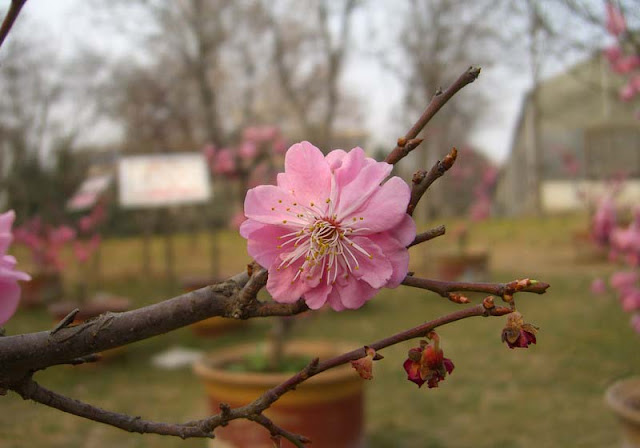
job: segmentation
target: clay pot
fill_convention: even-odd
[[[634,377],[628,379],[622,380],[615,383],[608,388],[605,395],[605,401],[617,416],[621,424],[623,440],[621,447],[626,448],[640,448],[640,377]]]
[[[212,317],[193,324],[190,327],[195,334],[206,337],[216,336],[227,332],[241,328],[248,322],[236,319],[219,317]],[[183,291],[188,292],[193,291],[215,283],[217,280],[207,277],[186,277],[181,280]]]
[[[59,299],[63,293],[62,276],[57,272],[51,272],[38,272],[32,275],[31,281],[20,283],[21,291],[20,307],[33,308]]]
[[[437,270],[437,278],[441,280],[450,281],[458,280],[471,281],[479,281],[488,277],[489,256],[487,252],[466,252],[457,254],[442,254],[438,256],[436,260]]]
[[[364,448],[363,412],[364,404],[363,381],[350,365],[344,365],[313,377],[285,395],[263,413],[286,430],[311,438],[313,448]],[[223,369],[225,365],[255,351],[255,345],[247,345],[215,352],[195,363],[194,370],[204,382],[212,413],[220,413],[220,403],[227,403],[233,408],[248,404],[267,390],[288,379],[293,373],[269,373],[233,372]],[[274,446],[268,431],[255,423],[247,420],[234,420],[224,427],[215,429],[216,438],[210,441],[210,448],[270,448]],[[317,356],[323,359],[340,354],[337,345],[321,342],[294,341],[287,344],[285,353],[308,356],[309,360]],[[282,447],[294,447],[287,441],[282,439]]]
[[[102,294],[88,302],[82,303],[68,301],[51,304],[48,308],[54,319],[55,325],[77,307],[80,311],[76,315],[71,325],[76,325],[84,321],[108,312],[123,312],[129,310],[131,306],[130,300],[126,298],[105,294]],[[101,352],[101,360],[110,360],[120,355],[125,351],[125,347],[123,346]]]

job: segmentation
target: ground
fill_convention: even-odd
[[[574,241],[573,234],[584,226],[583,217],[571,217],[493,221],[470,226],[470,239],[475,249],[490,248],[491,280],[504,281],[525,277],[548,281],[552,286],[546,295],[518,295],[518,307],[528,321],[539,326],[538,344],[525,350],[511,350],[499,341],[504,318],[474,318],[439,329],[445,354],[455,362],[455,371],[436,389],[421,389],[407,380],[401,366],[411,342],[384,350],[385,359],[375,364],[374,380],[367,384],[366,429],[370,447],[542,447],[569,446],[592,447],[614,446],[619,442],[616,421],[603,402],[603,392],[611,382],[640,372],[640,337],[632,332],[626,315],[613,297],[594,297],[588,290],[594,276],[608,274],[615,268],[603,262],[580,260],[590,249]],[[93,366],[51,368],[35,377],[46,387],[109,409],[164,421],[187,421],[207,415],[203,389],[190,370],[157,370],[151,367],[150,356],[174,345],[211,350],[237,341],[262,340],[270,327],[264,319],[239,332],[214,339],[197,338],[187,328],[127,347],[127,355],[116,361]],[[134,435],[22,400],[14,392],[0,398],[0,439],[6,448],[41,447],[205,447],[207,442],[149,435]],[[319,313],[294,329],[297,338],[329,338],[359,346],[461,307],[434,294],[404,287],[383,292],[358,312]],[[162,250],[161,241],[154,242],[154,278],[139,275],[139,239],[113,239],[106,242],[102,258],[103,288],[132,298],[137,307],[178,293],[178,288],[160,282]],[[207,273],[207,235],[177,237],[178,274]],[[451,245],[451,234],[412,249],[413,269],[418,273],[432,271],[438,253]],[[6,326],[8,334],[52,328],[52,320],[44,310],[21,310]],[[241,239],[229,231],[220,236],[225,254],[223,274],[236,273],[248,261]],[[73,275],[67,276],[67,287],[73,283]],[[450,231],[459,223],[446,222]]]

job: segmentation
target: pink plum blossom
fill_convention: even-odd
[[[640,314],[636,313],[631,317],[631,321],[630,322],[633,329],[636,333],[640,334]]]
[[[609,280],[610,286],[618,292],[621,293],[630,289],[635,285],[639,278],[639,274],[635,271],[619,271],[612,274]]]
[[[608,244],[612,232],[616,226],[617,218],[615,204],[612,197],[609,196],[601,200],[595,213],[592,222],[591,234],[593,238],[598,244],[603,245]]]
[[[0,214],[0,325],[5,324],[15,312],[17,308],[20,297],[20,288],[17,282],[30,280],[30,276],[26,273],[15,270],[17,263],[15,257],[6,254],[7,251],[13,239],[11,228],[16,215],[13,211]]]
[[[622,293],[620,297],[620,301],[623,309],[625,312],[629,312],[634,311],[640,309],[640,288],[632,287]]]
[[[325,157],[320,150],[307,141],[291,146],[285,155],[285,172],[277,175],[277,185],[262,185],[248,191],[243,208],[247,219],[240,228],[241,235],[248,240],[248,253],[269,271],[267,289],[277,302],[291,303],[303,297],[310,309],[318,309],[328,303],[334,310],[357,309],[370,299],[383,287],[396,288],[405,277],[408,269],[409,256],[406,247],[415,237],[415,224],[406,211],[410,195],[409,186],[400,178],[394,177],[380,185],[390,174],[393,165],[367,158],[359,146],[349,152],[334,150]]]
[[[258,148],[255,142],[251,141],[244,141],[240,146],[239,150],[239,154],[242,159],[247,160],[251,160],[255,158],[258,152]]]
[[[593,280],[593,281],[590,288],[591,292],[595,295],[601,295],[607,292],[605,281],[601,278],[597,278]]]
[[[614,64],[617,60],[619,60],[622,55],[622,51],[620,47],[621,46],[615,45],[612,46],[607,48],[603,50],[604,55],[607,59],[610,64]]]
[[[627,28],[625,18],[619,8],[611,1],[607,1],[606,6],[606,28],[609,33],[614,36],[617,37],[626,31]]]
[[[239,211],[238,212],[234,214],[229,223],[230,227],[235,230],[239,230],[239,229],[242,224],[246,219],[243,212]]]
[[[216,154],[215,158],[215,162],[213,168],[214,173],[226,175],[233,174],[235,170],[235,163],[231,149],[220,149]]]

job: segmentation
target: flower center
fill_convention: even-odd
[[[373,256],[350,238],[358,233],[368,229],[362,228],[355,229],[337,220],[335,215],[321,217],[314,213],[296,215],[304,221],[300,224],[290,223],[296,226],[301,226],[300,230],[279,237],[284,242],[276,247],[280,249],[290,248],[290,251],[281,255],[281,262],[277,270],[290,267],[299,260],[304,260],[293,278],[292,283],[304,275],[308,279],[312,279],[315,275],[325,276],[327,284],[335,283],[339,275],[344,275],[344,278],[348,278],[349,274],[359,269],[360,265],[359,257],[365,256],[372,260]]]

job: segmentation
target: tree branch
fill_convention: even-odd
[[[11,0],[11,3],[9,7],[8,11],[0,28],[0,47],[1,47],[12,28],[22,8],[27,0]]]
[[[406,247],[409,248],[413,246],[430,240],[440,236],[444,235],[446,231],[445,225],[441,225],[416,235],[415,239]]]
[[[459,91],[467,85],[475,81],[480,73],[480,68],[476,67],[470,67],[450,86],[443,92],[437,92],[421,116],[402,139],[397,143],[404,143],[416,138],[417,136],[426,125],[441,108],[445,104]],[[395,164],[407,155],[414,148],[410,148],[406,145],[397,145],[384,160],[388,163]]]
[[[443,176],[445,172],[451,168],[455,162],[457,157],[457,149],[453,147],[449,154],[441,161],[437,161],[431,169],[426,173],[423,171],[417,171],[412,180],[412,185],[410,201],[407,207],[407,214],[412,215],[418,203],[432,183],[439,178]]]
[[[495,295],[501,297],[513,296],[516,292],[526,292],[540,294],[544,294],[550,285],[547,283],[526,279],[522,280],[517,280],[507,283],[460,282],[451,282],[406,276],[402,283],[404,285],[428,290],[437,293],[443,297],[450,298],[450,294],[456,292],[480,292]]]
[[[178,424],[157,422],[144,420],[138,416],[132,416],[107,410],[64,396],[39,385],[29,375],[14,384],[10,387],[24,399],[29,399],[65,412],[122,429],[129,432],[150,433],[188,438],[214,438],[214,428],[225,425],[230,421],[242,418],[257,422],[270,431],[272,435],[285,437],[300,448],[310,442],[306,437],[291,433],[279,427],[261,414],[283,395],[317,374],[361,358],[365,356],[365,349],[362,347],[321,362],[316,357],[303,369],[280,384],[267,391],[251,403],[234,409],[221,405],[221,413],[204,419]],[[510,313],[510,309],[502,307],[488,308],[482,305],[477,305],[443,316],[367,345],[377,351],[408,340],[423,336],[435,328],[466,318],[480,316],[499,316]]]
[[[107,313],[78,325],[62,328],[54,333],[47,331],[10,336],[0,338],[0,387],[5,387],[12,382],[23,377],[27,371],[42,369],[52,365],[60,364],[98,352],[128,344],[171,331],[213,316],[233,317],[238,299],[243,287],[249,283],[249,275],[245,272],[224,282],[193,291],[165,301],[131,311],[120,313]],[[288,316],[298,314],[308,309],[303,301],[289,304],[255,301],[244,306],[243,318],[274,316]]]

